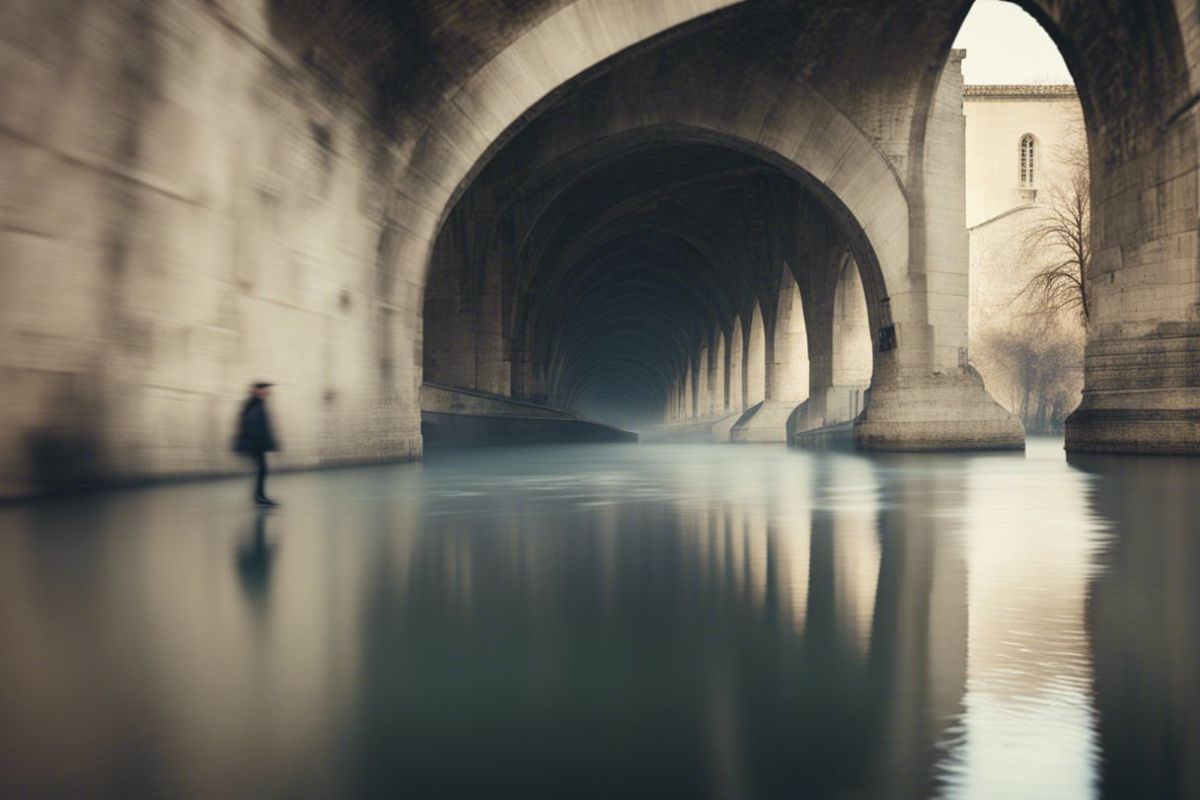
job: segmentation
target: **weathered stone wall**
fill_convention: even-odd
[[[1194,0],[1129,2],[1104,13],[1095,4],[1076,0],[1045,8],[1043,16],[1059,39],[1078,86],[1088,134],[1091,163],[1093,265],[1088,279],[1093,309],[1088,329],[1083,402],[1067,423],[1067,448],[1079,451],[1200,453],[1200,251],[1197,236],[1197,70],[1200,65],[1200,20]]]
[[[269,379],[279,384],[272,402],[284,450],[278,461],[290,466],[420,454],[412,320],[419,318],[419,298],[378,254],[391,154],[353,98],[326,86],[272,38],[266,17],[251,4],[123,1],[98,3],[6,3],[0,11],[0,59],[5,89],[0,95],[0,173],[3,183],[0,229],[0,379],[7,401],[0,410],[0,495],[7,496],[103,481],[230,471],[240,466],[228,450],[237,406],[251,379]]]

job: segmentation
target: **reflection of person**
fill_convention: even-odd
[[[253,384],[251,395],[242,406],[239,418],[238,430],[234,444],[234,451],[252,459],[256,465],[257,473],[255,488],[255,502],[261,506],[274,506],[278,504],[265,496],[265,484],[268,471],[266,453],[278,450],[278,445],[274,435],[266,402],[272,384],[261,382]]]
[[[264,597],[268,582],[275,549],[275,545],[269,542],[266,535],[266,517],[268,513],[265,508],[260,508],[256,513],[253,526],[248,536],[239,542],[235,555],[235,562],[243,588],[252,599],[260,599]]]

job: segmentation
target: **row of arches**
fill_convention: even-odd
[[[925,437],[940,438],[939,448],[960,439],[985,448],[1010,443],[1020,434],[988,398],[972,369],[954,285],[965,279],[965,254],[947,198],[957,193],[943,153],[956,123],[937,109],[955,80],[948,46],[971,2],[896,4],[898,16],[878,21],[889,42],[906,42],[903,54],[883,44],[872,51],[870,79],[861,85],[848,78],[856,69],[828,54],[819,75],[809,71],[794,96],[814,87],[819,98],[773,101],[770,72],[780,64],[767,27],[760,27],[763,59],[721,73],[742,81],[703,74],[693,83],[719,95],[722,83],[735,83],[744,101],[722,106],[739,110],[702,123],[703,128],[732,134],[748,121],[753,132],[743,139],[767,147],[766,158],[796,159],[815,189],[843,213],[851,238],[860,243],[872,334],[888,329],[899,352],[884,358],[876,347],[874,413],[860,431],[860,446],[922,448]],[[1086,117],[1095,192],[1096,264],[1088,280],[1095,303],[1083,406],[1068,425],[1068,446],[1088,450],[1188,451],[1197,438],[1178,410],[1194,379],[1172,367],[1189,347],[1179,333],[1194,304],[1195,285],[1153,256],[1191,236],[1194,218],[1196,136],[1187,55],[1174,3],[1120,3],[1104,13],[1085,1],[1047,4],[1031,0],[1019,3],[1049,31],[1075,75]],[[790,41],[801,60],[826,52],[814,37],[836,38],[814,3],[794,11],[805,18],[811,37]],[[752,11],[734,8],[719,23],[727,27],[770,20],[776,30],[791,31],[784,5],[767,3]],[[692,413],[697,413],[700,370],[686,366],[673,377],[672,409],[690,392]],[[897,217],[888,217],[885,183],[859,174],[878,153],[903,198],[892,204]],[[664,68],[663,118],[688,124],[696,111],[672,105],[689,90],[670,87],[670,68]],[[820,122],[783,121],[794,107],[813,108],[832,98],[833,113]],[[1164,199],[1151,215],[1135,208],[1136,185]],[[1141,302],[1181,279],[1174,298],[1185,305]],[[851,144],[851,155],[815,156],[829,140]],[[1021,180],[1034,180],[1035,155],[1022,161]],[[718,48],[693,65],[718,63],[730,54]],[[939,421],[914,407],[938,409],[946,418]],[[917,375],[925,387],[916,403],[912,386]],[[1151,374],[1155,397],[1145,395],[1145,380]],[[649,84],[635,87],[626,97],[636,98]],[[845,131],[829,120],[849,121]]]
[[[942,201],[961,189],[962,175],[940,158],[909,187],[897,162],[924,163],[925,153],[904,155],[894,132],[869,138],[844,108],[831,103],[814,82],[796,82],[795,71],[806,55],[781,33],[780,18],[796,16],[789,8],[767,4],[643,52],[565,86],[548,107],[497,144],[456,203],[433,249],[425,297],[451,309],[449,315],[426,314],[423,378],[572,410],[626,427],[761,407],[751,420],[782,440],[793,408],[807,398],[809,424],[846,420],[862,409],[864,373],[874,378],[875,412],[858,427],[873,448],[1020,447],[1021,425],[989,398],[978,375],[966,367],[967,331],[965,308],[967,256],[963,207]],[[933,85],[923,134],[941,143],[962,134],[961,75],[954,64]],[[857,289],[864,299],[851,315],[832,323],[840,271],[848,255],[856,265]],[[858,372],[838,362],[848,349],[833,333],[856,329]],[[758,37],[774,58],[726,46],[730,36],[739,41]],[[734,319],[742,326],[740,382],[726,362],[736,357]],[[940,401],[914,405],[909,395],[919,384]],[[937,419],[947,409],[957,420]]]
[[[862,392],[874,367],[867,288],[843,228],[811,190],[780,170],[740,151],[712,143],[625,135],[533,167],[522,135],[491,164],[455,209],[440,238],[426,295],[425,380],[562,408],[629,428],[731,415],[768,402],[794,409],[818,385],[823,394],[843,380]],[[773,424],[774,440],[784,439],[786,414]],[[541,134],[541,124],[530,127],[530,136]]]
[[[872,365],[871,339],[865,297],[855,261],[847,255],[841,263],[831,303],[807,302],[810,312],[823,318],[816,327],[829,329],[827,354],[817,356],[828,363],[815,369],[809,351],[809,333],[801,284],[788,271],[783,278],[769,326],[758,302],[744,321],[737,315],[727,324],[718,323],[694,350],[694,355],[672,382],[664,419],[669,424],[708,420],[714,421],[751,410],[765,402],[774,401],[797,406],[809,399],[814,389],[826,395],[832,389],[862,393],[870,384]],[[849,421],[861,406],[853,403],[832,406],[822,414],[819,425]]]

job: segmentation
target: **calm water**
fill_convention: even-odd
[[[246,506],[250,485],[232,481],[172,486],[0,508],[0,796],[619,798],[1200,797],[1200,461],[1102,458],[1068,464],[1056,442],[1034,442],[1025,456],[864,456],[804,453],[773,447],[627,445],[489,450],[431,455],[426,464],[281,476],[271,487],[286,506],[265,516]]]

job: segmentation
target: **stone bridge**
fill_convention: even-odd
[[[227,472],[238,467],[227,448],[236,399],[250,379],[271,378],[289,467],[420,457],[422,384],[426,382],[634,425],[709,419],[743,441],[851,422],[858,447],[882,450],[1018,448],[1022,426],[989,397],[968,353],[960,55],[950,48],[972,0],[320,0],[3,0],[0,4],[0,172],[4,184],[0,241],[0,496],[94,483]],[[1077,452],[1200,453],[1200,286],[1197,171],[1200,15],[1196,0],[1019,0],[1056,41],[1078,84],[1091,152],[1094,257],[1084,401],[1068,422],[1067,447]]]

